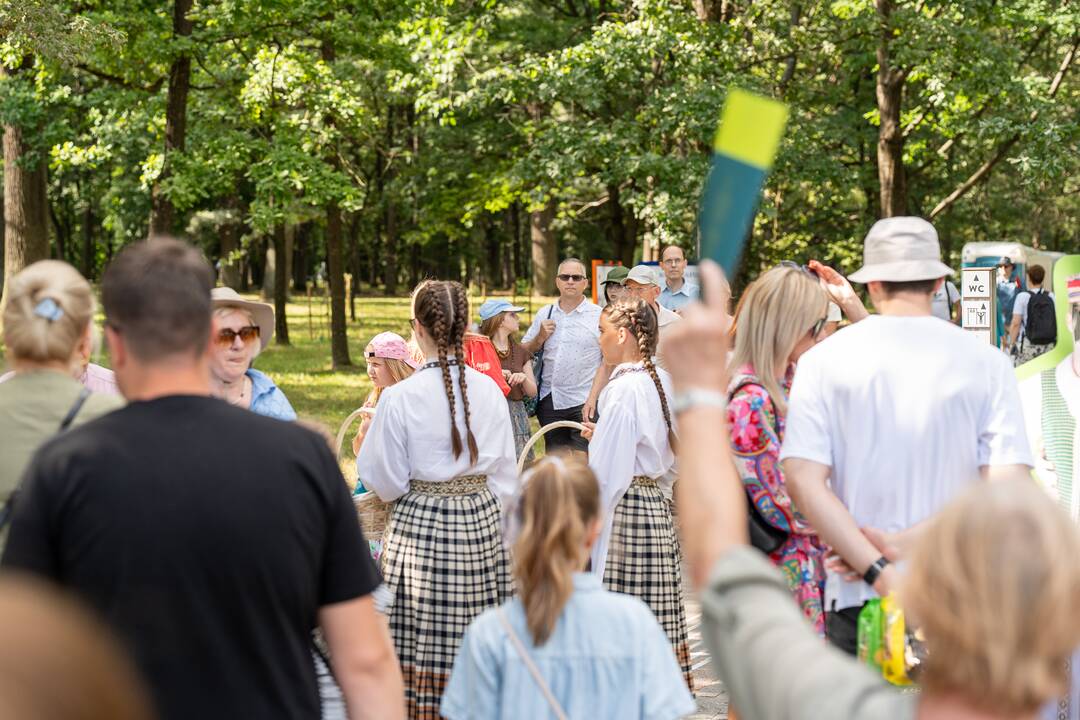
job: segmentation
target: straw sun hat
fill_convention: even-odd
[[[212,305],[214,309],[222,307],[234,307],[244,310],[250,314],[255,324],[259,327],[260,351],[266,348],[272,338],[274,330],[274,312],[273,307],[267,304],[245,300],[233,288],[223,287],[214,287],[211,292]]]

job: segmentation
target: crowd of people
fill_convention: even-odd
[[[731,312],[731,288],[715,264],[701,263],[700,287],[686,278],[686,252],[665,247],[660,267],[615,268],[602,283],[603,308],[587,300],[586,264],[569,257],[558,266],[558,300],[539,309],[520,340],[522,307],[494,298],[473,311],[460,283],[428,279],[412,292],[409,337],[383,331],[363,351],[372,385],[355,439],[357,495],[391,504],[378,562],[372,556],[339,464],[323,436],[303,426],[282,390],[252,365],[273,334],[273,310],[214,284],[211,268],[192,245],[155,237],[124,249],[108,266],[100,288],[112,371],[93,365],[95,296],[86,280],[61,261],[38,262],[11,278],[2,319],[12,376],[0,384],[5,575],[49,580],[90,608],[55,639],[100,656],[101,691],[63,717],[450,718],[679,718],[696,709],[682,572],[702,596],[704,637],[739,718],[995,718],[1076,717],[1067,699],[1069,656],[1080,646],[1078,528],[1028,476],[1033,462],[1010,358],[951,323],[954,292],[933,225],[915,217],[881,219],[866,235],[863,267],[848,279],[822,263],[782,263],[753,279]],[[856,660],[860,617],[874,597],[897,597],[926,647],[917,694],[898,692]],[[575,421],[545,434],[546,453],[517,472],[534,413],[540,424]],[[0,660],[0,706],[34,707],[33,688],[8,694],[16,672]],[[42,592],[41,617],[65,614],[66,603]],[[41,655],[41,672],[70,673],[70,663]],[[27,647],[54,637],[26,629],[14,636]],[[851,283],[864,285],[875,312],[869,312]],[[1029,269],[1033,299],[1045,278]],[[1011,338],[1028,326],[1021,306]]]

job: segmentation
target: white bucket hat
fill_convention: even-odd
[[[927,221],[917,217],[893,217],[880,220],[874,224],[865,238],[863,267],[849,277],[852,282],[863,284],[876,281],[899,282],[934,280],[954,274],[953,270],[942,262],[938,236],[934,227]]]
[[[216,309],[223,306],[236,307],[250,313],[254,322],[259,328],[260,352],[267,347],[274,332],[274,308],[268,304],[244,300],[233,288],[223,287],[216,287],[211,290],[212,307]]]

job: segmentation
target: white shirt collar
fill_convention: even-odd
[[[568,312],[563,310],[561,304],[561,300],[557,300],[554,304],[558,311],[566,315],[577,313],[582,311],[590,304],[586,297],[582,296],[581,300],[577,306],[572,310]]]

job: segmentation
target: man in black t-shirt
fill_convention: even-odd
[[[103,282],[106,334],[118,382],[130,405],[54,439],[40,450],[25,476],[2,565],[51,578],[95,607],[128,646],[150,689],[161,718],[319,718],[320,708],[311,652],[311,629],[320,624],[331,651],[333,668],[352,717],[403,718],[402,680],[389,638],[370,595],[380,582],[336,462],[321,438],[297,425],[264,418],[209,397],[208,341],[211,336],[211,269],[195,250],[181,241],[161,239],[137,244],[123,251],[108,268]]]

